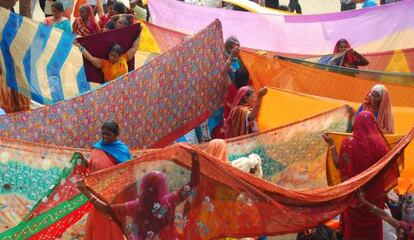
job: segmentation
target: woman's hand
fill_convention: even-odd
[[[237,46],[235,46],[232,50],[229,58],[231,59],[229,60],[232,60],[239,54],[240,50],[241,49]]]
[[[259,98],[261,98],[266,95],[268,91],[267,87],[264,87],[260,89],[258,95]]]
[[[77,182],[77,187],[79,191],[83,194],[88,197],[90,197],[91,194],[89,189],[85,184],[83,180],[82,178],[82,180]]]
[[[329,146],[333,146],[334,144],[334,140],[326,133],[325,132],[322,136],[324,140]]]

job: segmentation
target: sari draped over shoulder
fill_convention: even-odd
[[[392,110],[391,103],[389,95],[387,88],[383,85],[378,84],[380,85],[375,85],[382,88],[382,92],[380,105],[378,111],[374,112],[373,108],[369,100],[369,95],[368,93],[363,104],[359,110],[362,111],[369,111],[374,114],[377,123],[379,127],[383,134],[394,134],[395,130],[394,129],[394,118]]]
[[[241,103],[242,99],[246,96],[250,88],[246,86],[239,89],[236,95],[230,112],[226,120],[225,131],[226,129],[225,137],[228,138],[236,137],[248,134],[256,131],[255,126],[255,122],[248,121],[248,117],[252,108],[246,104]]]
[[[86,36],[94,34],[101,32],[101,30],[100,26],[96,23],[93,11],[90,5],[84,5],[87,7],[88,11],[88,20],[87,24],[81,17],[76,18],[72,26],[74,35],[75,34],[81,36]]]
[[[353,136],[343,140],[340,151],[339,158],[339,164],[340,170],[343,180],[351,178],[361,173],[369,168],[382,158],[389,150],[389,146],[379,129],[371,112],[367,111],[362,111],[355,119],[353,131]],[[344,235],[345,239],[383,240],[382,220],[371,212],[367,207],[363,206],[359,207],[359,202],[356,202],[356,206],[352,205],[345,210],[343,214],[344,224]],[[385,192],[386,186],[392,185],[396,180],[398,176],[398,169],[393,176],[392,171],[390,171],[381,178],[376,179],[367,185],[364,189],[367,200],[379,208],[384,208],[385,200]]]
[[[114,166],[119,163],[129,160],[131,157],[127,146],[118,140],[110,144],[104,144],[102,140],[101,140],[94,145],[94,146],[89,163],[91,172],[94,172]],[[117,223],[108,216],[100,212],[93,207],[89,213],[87,221],[85,225],[85,235],[84,240],[125,240],[123,231]]]

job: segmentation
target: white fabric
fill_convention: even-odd
[[[231,162],[231,165],[236,168],[244,172],[250,172],[250,169],[256,168],[254,175],[260,178],[263,176],[261,164],[261,159],[259,155],[255,154],[251,154],[247,157],[242,157],[235,160]]]
[[[376,84],[371,90],[371,92],[377,92],[381,97],[383,93],[383,90],[384,86],[380,84]]]
[[[96,5],[97,4],[97,0],[87,0],[87,3],[90,5]],[[107,4],[107,0],[102,0],[102,4]]]
[[[388,223],[389,222],[383,221],[382,220],[383,224],[383,240],[397,240],[397,236],[395,228]],[[389,208],[386,206],[384,209],[384,211],[388,212],[386,213],[391,216],[391,212]]]

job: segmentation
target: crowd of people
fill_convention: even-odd
[[[189,189],[196,188],[200,181],[200,164],[197,155],[193,153],[190,182],[178,190],[170,193],[167,184],[167,177],[163,172],[151,171],[143,176],[139,189],[139,199],[111,206],[90,190],[81,180],[78,184],[78,188],[95,207],[90,211],[85,227],[86,239],[125,239],[123,234],[111,213],[133,212],[136,217],[132,220],[143,230],[138,232],[135,239],[148,239],[147,232],[156,233],[162,239],[175,239],[177,235],[174,224],[174,212],[177,205],[188,198]],[[255,93],[248,71],[239,57],[240,43],[236,37],[229,37],[224,44],[226,60],[223,64],[223,74],[227,74],[229,81],[222,105],[224,109],[222,123],[214,129],[211,141],[205,147],[205,152],[240,170],[259,178],[263,176],[261,157],[254,153],[230,162],[228,157],[226,139],[238,137],[258,132],[257,121],[262,101],[268,91],[265,86]],[[390,148],[383,134],[394,134],[394,121],[390,97],[387,89],[384,85],[376,84],[366,96],[357,112],[353,123],[352,136],[345,138],[338,148],[332,138],[325,134],[321,136],[326,142],[333,155],[335,167],[340,170],[343,182],[365,171],[387,154]],[[406,239],[414,239],[414,214],[406,212],[403,220],[384,211],[387,204],[387,194],[384,190],[384,178],[371,183],[356,193],[357,200],[341,214],[342,236],[347,240],[383,240],[383,220],[405,235]],[[79,5],[79,16],[74,19],[73,24],[66,14],[64,4],[59,1],[52,2],[50,15],[45,6],[49,0],[39,1],[45,13],[44,23],[67,32],[72,32],[78,36],[87,36],[131,25],[140,20],[147,20],[147,12],[140,0],[131,0],[129,10],[122,2],[110,0],[96,1],[88,0],[88,4]],[[94,144],[89,164],[90,173],[112,167],[132,159],[128,147],[119,139],[121,130],[115,121],[107,121],[101,127],[101,140]],[[133,58],[141,38],[137,37],[129,49],[124,49],[118,44],[114,44],[108,53],[108,59],[96,58],[80,44],[76,43],[85,59],[97,68],[102,70],[105,81],[111,81],[129,72],[127,62]],[[339,39],[334,48],[333,54],[345,54],[341,66],[351,68],[369,65],[368,60],[352,48],[346,39]],[[160,203],[166,206],[166,214],[161,218],[155,217],[150,210],[155,203]],[[348,10],[363,0],[340,1],[344,7],[340,10]],[[288,11],[302,12],[298,1],[290,0]],[[268,0],[266,6],[280,8],[278,1]],[[406,199],[407,204],[414,204],[411,197]],[[6,113],[0,108],[0,115]],[[338,239],[335,233],[331,239]],[[13,5],[6,8],[12,9]],[[99,21],[95,17],[97,13]],[[260,239],[266,239],[263,235]]]

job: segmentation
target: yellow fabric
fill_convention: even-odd
[[[388,72],[411,72],[408,62],[408,61],[404,53],[400,50],[396,50],[393,54],[385,71]]]
[[[343,100],[357,102],[362,102],[371,89],[377,82],[375,81],[339,74],[324,70],[264,56],[242,50],[239,54],[243,63],[249,72],[253,82],[253,85],[256,90],[264,86],[275,87],[292,91]],[[414,107],[414,88],[412,87],[384,83],[389,93],[392,106],[399,106]]]
[[[141,36],[139,45],[138,50],[143,52],[158,53],[158,54],[162,52],[161,51],[157,43],[152,34],[144,22],[140,21],[142,27],[140,36]]]
[[[359,103],[343,101],[303,94],[290,92],[273,88],[269,88],[267,95],[263,99],[258,118],[258,122],[260,130],[263,131],[274,128],[304,119],[324,112],[347,104],[356,109],[361,105]],[[405,134],[414,126],[414,108],[404,107],[393,107],[396,134]],[[414,184],[414,144],[410,143],[405,152],[405,166],[400,179],[400,186],[409,184],[410,182]]]

